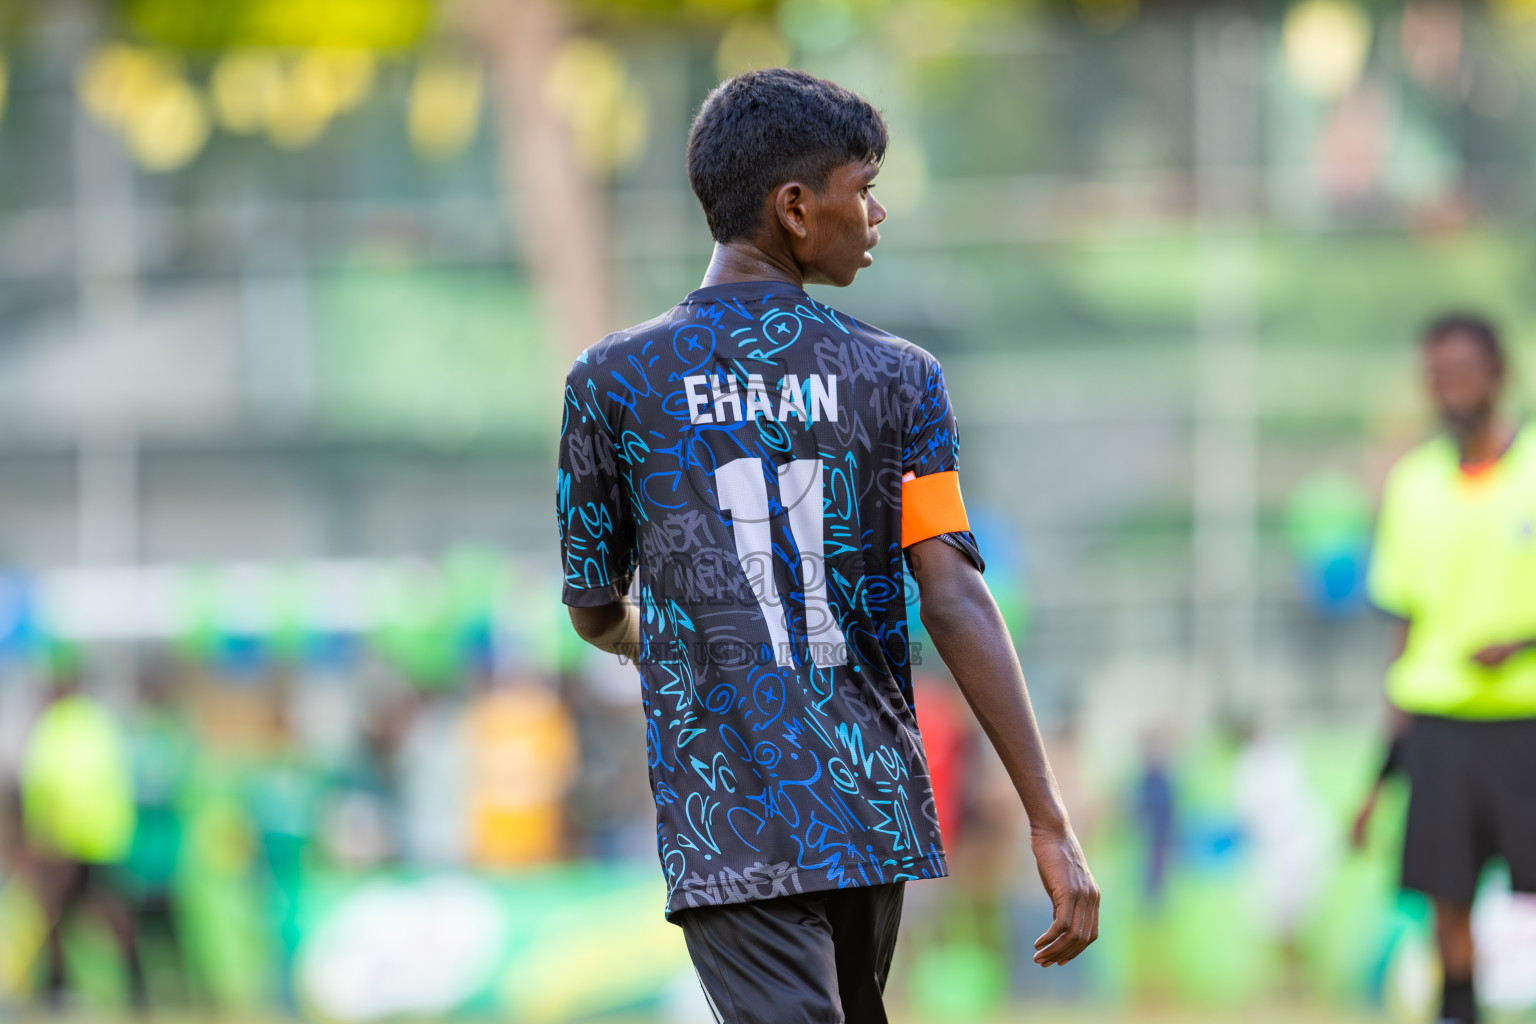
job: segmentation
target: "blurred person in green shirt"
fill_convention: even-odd
[[[185,837],[185,792],[198,753],[196,737],[184,713],[176,680],[170,663],[156,660],[140,676],[138,706],[129,723],[127,739],[131,767],[135,825],[131,844],[121,867],[137,939],[141,942],[157,941],[174,972],[183,998],[191,1002],[194,995],[188,969],[177,883]]]
[[[22,814],[28,854],[46,919],[47,993],[54,1005],[61,1003],[65,985],[64,930],[87,912],[95,912],[108,926],[125,960],[135,1006],[144,1007],[146,994],[133,923],[125,901],[113,885],[108,870],[128,857],[135,830],[135,811],[127,746],[119,724],[103,704],[80,691],[74,656],[67,652],[53,656],[53,693],[31,729],[21,769]]]
[[[1471,1023],[1477,1019],[1471,908],[1482,870],[1495,857],[1507,861],[1514,890],[1536,893],[1536,439],[1500,411],[1507,361],[1496,329],[1481,317],[1441,317],[1423,333],[1423,354],[1428,386],[1445,431],[1398,460],[1385,484],[1369,581],[1372,601],[1401,622],[1399,651],[1387,675],[1387,695],[1395,710],[1395,740],[1382,776],[1401,766],[1409,778],[1411,791],[1402,865],[1402,885],[1432,897],[1444,981],[1439,1020]],[[1374,803],[1374,789],[1356,824],[1357,842]]]

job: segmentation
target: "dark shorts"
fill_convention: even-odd
[[[1470,721],[1416,715],[1406,741],[1406,766],[1411,788],[1401,881],[1404,887],[1466,905],[1471,905],[1482,870],[1491,859],[1502,857],[1508,865],[1514,890],[1536,893],[1536,720]]]
[[[882,998],[901,917],[904,883],[877,886],[851,888],[681,911],[672,918],[683,930],[689,952],[717,1020],[727,1024],[886,1024]]]

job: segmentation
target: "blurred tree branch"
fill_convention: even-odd
[[[444,9],[449,21],[485,54],[490,67],[503,194],[515,205],[510,208],[525,258],[569,358],[612,330],[606,194],[594,174],[578,159],[571,131],[548,99],[549,70],[562,45],[573,35],[562,0],[449,0]]]

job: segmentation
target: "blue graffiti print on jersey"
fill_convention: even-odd
[[[755,282],[702,289],[656,320],[612,336],[582,353],[566,382],[557,497],[567,605],[596,606],[637,594],[642,623],[639,665],[660,856],[669,891],[667,911],[829,889],[941,876],[946,863],[913,705],[901,542],[902,477],[957,470],[958,437],[940,366],[926,352],[812,300],[804,291],[781,283]],[[949,535],[953,543],[980,560],[968,535]]]

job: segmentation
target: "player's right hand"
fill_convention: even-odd
[[[1089,870],[1080,845],[1070,828],[1059,831],[1031,828],[1031,844],[1042,882],[1053,906],[1053,920],[1049,928],[1034,942],[1034,961],[1046,967],[1071,961],[1098,937],[1100,892]]]

